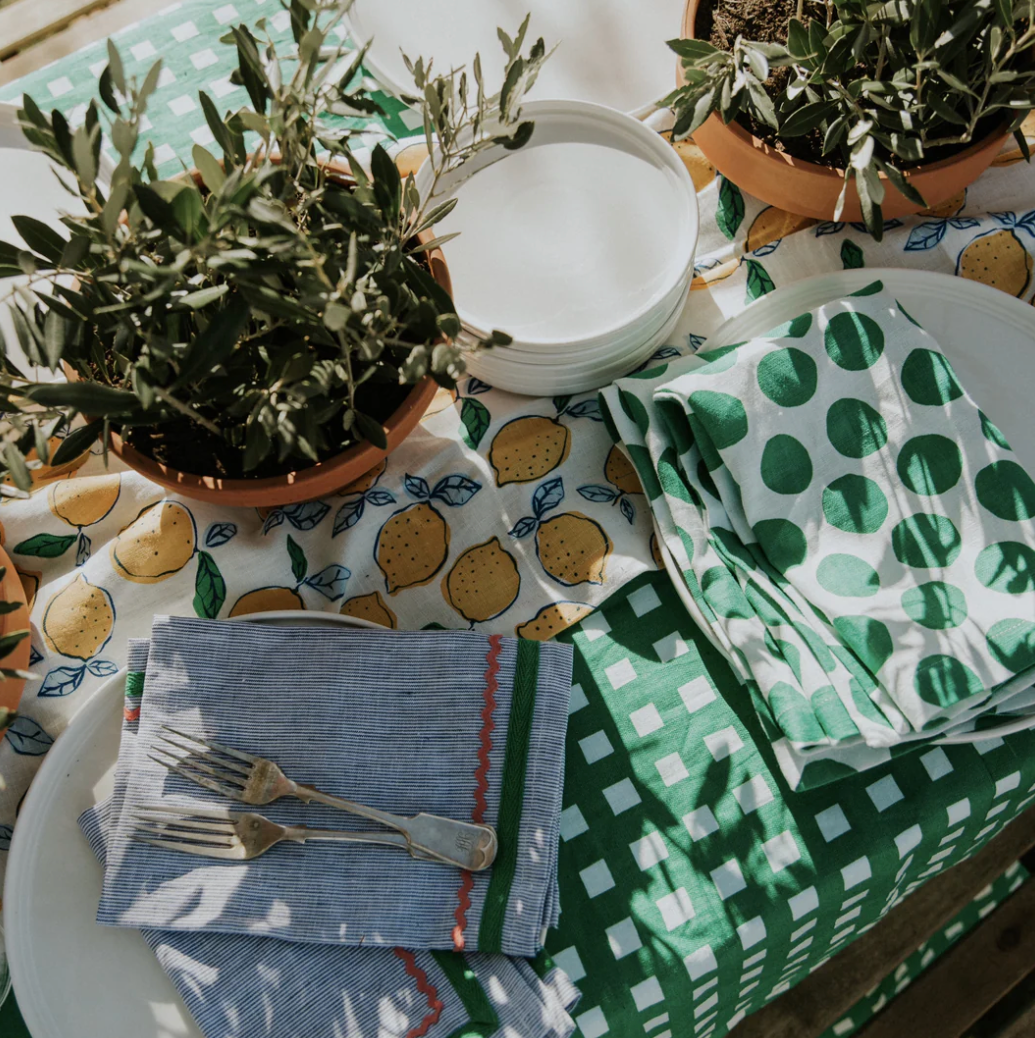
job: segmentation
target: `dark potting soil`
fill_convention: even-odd
[[[696,15],[694,35],[718,48],[731,51],[738,36],[747,40],[786,43],[790,19],[797,16],[798,0],[701,0]],[[838,149],[827,155],[822,154],[823,134],[818,130],[806,135],[780,139],[774,129],[743,113],[737,120],[744,128],[776,150],[800,159],[833,168],[844,168],[845,158]],[[911,163],[901,159],[894,160],[899,168],[906,169],[950,157],[971,145],[962,144],[927,150],[922,163]],[[764,88],[775,101],[782,92],[790,76],[790,70],[786,68],[773,69]],[[977,125],[973,140],[978,141],[997,128],[1003,121],[994,114]],[[807,24],[810,17],[823,17],[821,5],[811,2],[805,4],[802,20]]]
[[[291,454],[281,462],[274,451],[255,468],[246,472],[243,468],[243,453],[225,440],[184,416],[155,426],[126,427],[121,431],[124,441],[145,455],[165,465],[186,473],[228,479],[276,477],[311,467],[314,463],[306,457]],[[409,385],[369,382],[357,390],[357,408],[383,424],[402,403],[413,387]],[[358,442],[342,429],[341,440],[326,450],[323,461],[336,456]]]

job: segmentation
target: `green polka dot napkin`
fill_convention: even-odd
[[[678,361],[607,388],[601,395],[613,433],[638,468],[666,548],[681,571],[695,616],[747,683],[791,786],[810,786],[885,762],[898,749],[987,723],[988,712],[1029,707],[1035,662],[1035,483],[1016,461],[1001,434],[967,394],[940,348],[878,283],[773,329],[767,336]]]

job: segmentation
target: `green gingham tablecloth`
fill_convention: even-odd
[[[856,777],[806,793],[788,793],[745,691],[681,606],[664,573],[642,573],[650,552],[646,502],[634,477],[597,440],[604,435],[588,400],[521,401],[479,384],[463,386],[455,407],[432,418],[433,445],[446,443],[492,478],[490,445],[518,407],[537,414],[527,436],[543,430],[567,445],[562,428],[593,446],[594,479],[575,449],[563,470],[569,493],[603,531],[609,506],[640,547],[620,549],[630,564],[614,565],[597,596],[566,588],[578,607],[557,606],[555,630],[603,600],[597,612],[559,636],[576,647],[560,863],[563,916],[546,943],[584,993],[576,1013],[583,1038],[644,1034],[649,1038],[719,1038],[743,1016],[785,992],[925,881],[979,848],[1035,798],[1035,734],[917,752]],[[0,769],[35,761],[122,656],[137,614],[207,610],[225,617],[238,591],[251,587],[322,607],[299,559],[349,565],[354,583],[377,571],[348,545],[353,532],[334,542],[331,524],[309,514],[276,516],[281,528],[241,510],[205,516],[191,562],[163,583],[136,583],[107,560],[119,529],[162,496],[135,476],[123,475],[120,502],[91,531],[93,558],[76,560],[84,538],[60,557],[14,558],[28,586],[38,589],[33,643],[45,681],[27,687],[23,725],[0,745]],[[723,320],[777,285],[840,267],[913,265],[984,280],[1027,300],[1032,294],[1035,182],[1015,150],[1008,150],[976,185],[928,214],[889,222],[880,246],[851,224],[810,221],[764,206],[718,175],[689,141],[679,146],[698,189],[702,218],[695,284],[677,339],[661,358],[698,347]],[[129,72],[141,74],[161,55],[165,70],[149,110],[160,173],[176,174],[193,143],[211,140],[195,95],[204,88],[226,109],[244,104],[245,93],[228,82],[235,54],[217,41],[228,24],[268,16],[280,38],[288,39],[287,19],[270,0],[187,0],[118,35]],[[0,89],[0,100],[16,101],[24,91],[80,120],[105,61],[102,43]],[[111,609],[95,648],[40,636],[48,606],[74,584],[77,599],[101,587]],[[1020,879],[1016,871],[831,1030],[842,1038]],[[71,521],[34,503],[7,503],[1,513],[9,551],[44,527],[57,538]],[[361,595],[373,619],[411,627],[424,602],[443,608],[437,583],[405,592],[408,603]],[[353,493],[375,516],[387,480],[399,502],[406,465],[432,467],[429,456],[403,449],[379,484]],[[0,801],[0,872],[16,809],[32,770],[15,766],[15,781]],[[398,103],[383,97],[388,119],[369,126],[367,141],[411,134],[414,122]],[[470,521],[464,543],[495,537],[512,552],[503,523],[475,530],[485,518]],[[115,491],[98,481],[96,459],[78,474],[96,499]],[[217,557],[231,593],[214,605],[212,568]],[[484,630],[512,631],[535,610],[486,623]],[[556,588],[536,570],[522,587]],[[281,572],[288,556],[298,584],[292,592]],[[617,525],[602,539],[619,554]],[[280,538],[275,552],[262,539]]]

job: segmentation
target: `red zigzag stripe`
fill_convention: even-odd
[[[485,673],[484,704],[481,714],[482,724],[479,736],[478,765],[475,771],[474,807],[471,819],[477,823],[483,823],[487,807],[485,795],[488,789],[488,775],[490,768],[489,754],[493,748],[492,735],[495,727],[494,716],[496,705],[495,695],[498,690],[499,655],[501,650],[502,636],[497,634],[489,636],[489,649],[487,655],[487,668]],[[456,924],[452,933],[454,948],[461,952],[465,945],[464,933],[467,923],[466,914],[471,905],[470,893],[473,888],[473,875],[465,870],[462,875],[462,881],[458,893],[458,902],[455,914]]]
[[[444,1005],[438,998],[436,989],[429,981],[427,975],[416,963],[415,957],[412,952],[401,948],[394,948],[395,953],[405,964],[406,972],[416,980],[418,991],[426,996],[428,1009],[420,1024],[410,1030],[405,1038],[422,1038],[439,1019]]]

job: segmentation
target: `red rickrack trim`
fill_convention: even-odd
[[[499,671],[499,659],[502,643],[502,636],[497,634],[489,637],[489,647],[486,657],[487,665],[483,695],[484,705],[481,712],[482,726],[479,734],[478,765],[475,771],[474,808],[472,812],[472,821],[482,824],[487,809],[486,794],[488,790],[489,756],[493,746],[492,735],[495,727],[494,716],[496,705],[495,695],[498,690],[497,676]],[[455,951],[463,951],[465,944],[464,933],[467,923],[466,914],[471,905],[470,892],[473,887],[473,877],[470,871],[464,870],[461,885],[458,891],[458,902],[454,917],[456,921],[452,934]]]
[[[139,707],[131,708],[127,705],[124,709],[124,720],[127,722],[134,722],[139,721],[141,714],[141,708]]]
[[[437,990],[429,981],[426,973],[417,965],[414,954],[410,951],[398,947],[394,949],[396,956],[403,960],[407,974],[416,980],[418,991],[426,996],[428,1011],[419,1024],[408,1032],[406,1038],[422,1038],[435,1023],[439,1020],[444,1004],[438,997]]]

